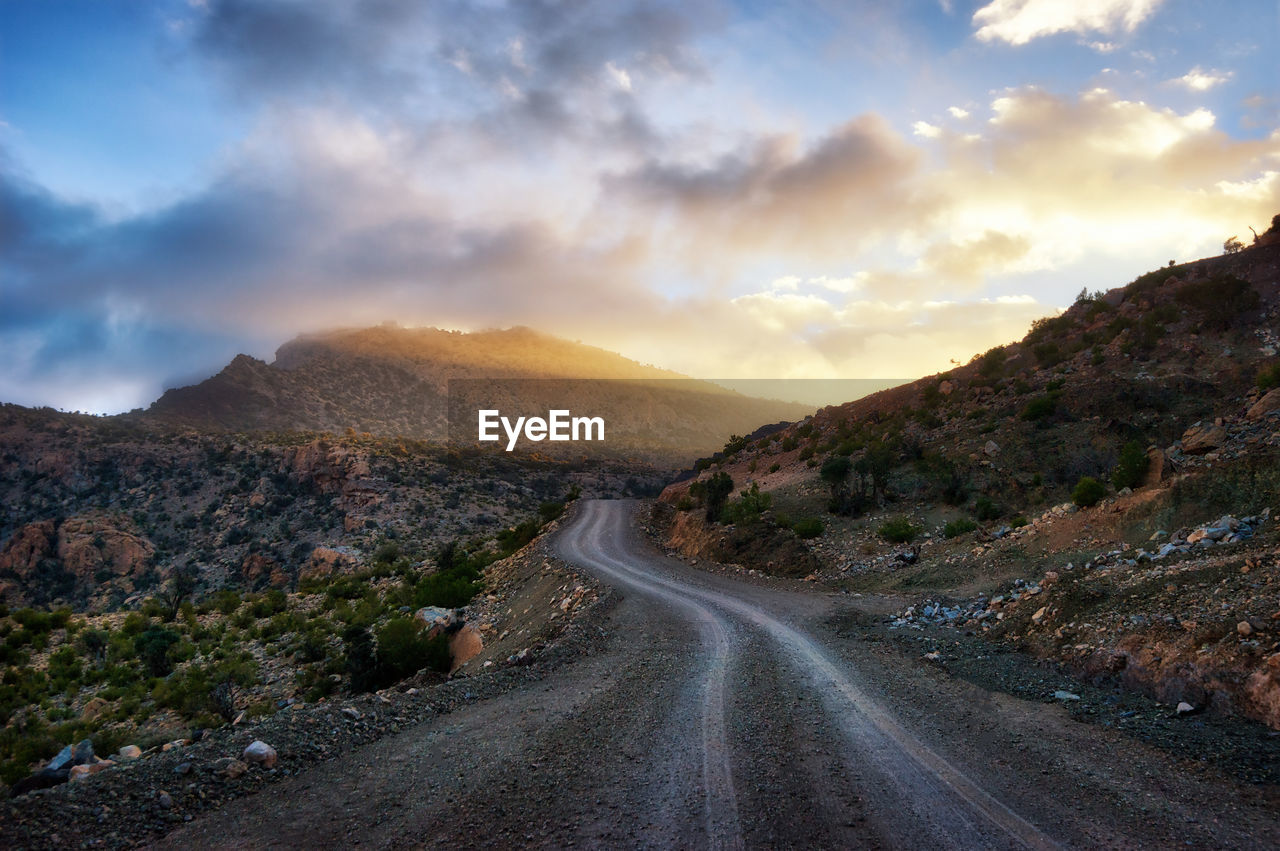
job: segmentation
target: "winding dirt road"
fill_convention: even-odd
[[[1069,721],[1058,708],[983,692],[840,626],[859,617],[849,598],[763,587],[695,570],[657,553],[633,530],[633,502],[588,502],[555,541],[561,555],[619,590],[622,599],[604,622],[597,649],[539,681],[424,723],[227,806],[166,837],[160,847],[344,847],[348,846],[585,847],[1023,848],[1175,845],[1277,847],[1280,831],[1269,809],[1215,777],[1190,776],[1170,759],[1106,730]]]

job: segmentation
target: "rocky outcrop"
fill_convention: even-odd
[[[1280,411],[1280,387],[1270,391],[1249,408],[1245,417],[1250,420],[1256,420]]]
[[[1196,455],[1205,454],[1219,448],[1227,438],[1227,433],[1224,427],[1220,425],[1196,423],[1185,431],[1182,437],[1182,452],[1189,455]]]
[[[355,552],[349,548],[345,547],[337,548],[317,547],[312,552],[308,561],[299,574],[299,580],[315,579],[330,576],[334,574],[354,571],[360,565]]]
[[[135,575],[145,570],[155,552],[155,547],[150,541],[136,532],[131,521],[121,516],[95,515],[83,515],[66,519],[58,529],[57,555],[66,569],[83,579],[92,580],[98,571],[106,569],[118,576]]]
[[[53,520],[45,520],[25,525],[18,529],[0,552],[0,571],[12,571],[23,577],[29,576],[37,567],[41,559],[54,557],[57,548],[56,525]]]

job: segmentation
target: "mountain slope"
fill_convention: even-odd
[[[502,381],[502,395],[515,405],[530,404],[551,388],[565,397],[559,404],[604,417],[631,438],[624,448],[646,445],[694,454],[718,447],[722,434],[750,431],[762,422],[796,419],[810,412],[806,406],[753,399],[709,383],[694,381],[676,373],[637,363],[614,353],[520,328],[470,333],[382,326],[302,336],[281,347],[270,364],[240,354],[218,374],[197,385],[169,390],[142,416],[149,420],[222,431],[346,431],[435,439],[447,437],[449,382],[469,396]],[[556,389],[543,381],[592,380]]]

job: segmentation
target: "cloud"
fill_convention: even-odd
[[[914,227],[929,215],[936,201],[919,181],[921,154],[877,115],[864,115],[851,120],[807,148],[796,135],[767,137],[705,165],[649,160],[637,168],[605,179],[605,203],[638,207],[648,221],[657,214],[665,238],[700,258],[743,257],[771,252],[804,252],[836,257],[847,255],[895,230]]]
[[[1108,35],[1118,32],[1131,32],[1155,11],[1163,0],[1074,0],[1068,3],[1057,0],[994,0],[973,13],[972,23],[977,26],[976,37],[982,41],[1003,41],[1016,46],[1025,44],[1035,39],[1064,32],[1084,34],[1096,32]]]
[[[1204,92],[1228,81],[1232,78],[1233,73],[1229,71],[1225,72],[1213,70],[1205,70],[1196,65],[1191,71],[1181,77],[1170,80],[1172,84],[1180,85],[1193,92]]]
[[[913,125],[913,134],[920,137],[928,139],[937,138],[941,132],[941,128],[924,121],[916,121]]]

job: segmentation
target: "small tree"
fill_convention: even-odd
[[[198,578],[198,569],[190,564],[174,568],[167,586],[159,595],[164,607],[163,617],[166,622],[170,622],[175,619],[182,606],[191,596],[195,590]]]
[[[1145,477],[1149,463],[1149,459],[1141,444],[1136,441],[1130,441],[1121,450],[1117,464],[1111,475],[1112,482],[1118,489],[1139,487]]]
[[[706,520],[714,522],[719,520],[727,500],[735,487],[732,479],[725,471],[718,471],[707,480],[704,487],[704,496],[706,512]]]
[[[1243,250],[1244,246],[1234,235],[1225,241],[1223,245],[1223,250],[1225,254],[1234,254]]]

